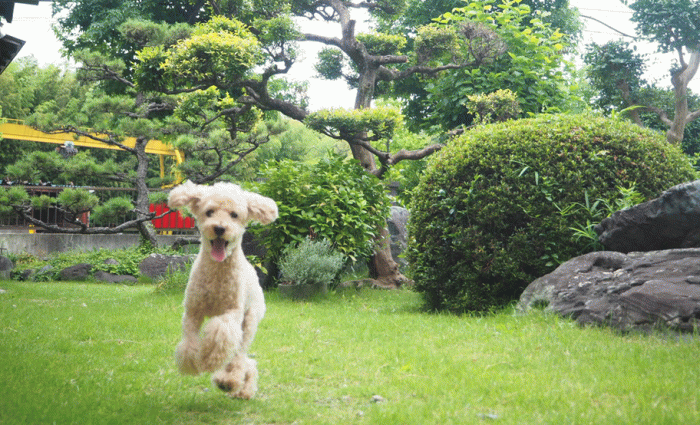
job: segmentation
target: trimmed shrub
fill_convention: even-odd
[[[308,235],[330,241],[335,249],[353,261],[370,257],[374,252],[375,240],[389,215],[390,203],[383,185],[377,178],[366,173],[357,161],[344,159],[338,155],[310,165],[289,161],[283,161],[272,164],[263,173],[264,180],[255,191],[276,200],[279,210],[279,218],[270,225],[250,230],[259,231],[269,259],[276,263],[286,246],[302,242]]]
[[[516,299],[530,281],[553,270],[557,264],[583,253],[586,242],[574,238],[572,229],[590,220],[590,213],[583,206],[587,199],[614,199],[620,196],[620,188],[632,187],[648,200],[671,186],[697,178],[688,160],[677,147],[669,145],[659,133],[639,128],[631,123],[587,115],[545,115],[531,119],[479,126],[452,142],[432,158],[414,193],[409,229],[412,238],[407,254],[413,279],[430,309],[445,309],[457,312],[483,311],[502,306]]]
[[[313,240],[308,237],[297,245],[291,245],[284,249],[279,265],[283,281],[298,285],[324,283],[331,286],[335,283],[339,273],[343,267],[346,260],[343,254],[335,251],[331,243],[326,240]]]

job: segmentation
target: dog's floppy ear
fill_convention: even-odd
[[[252,192],[245,192],[248,206],[248,219],[257,221],[263,224],[268,224],[274,221],[278,216],[278,209],[274,200]]]
[[[202,192],[199,186],[193,183],[189,179],[187,181],[171,190],[168,197],[168,207],[174,209],[180,208],[184,206],[190,206],[200,200],[202,196]]]

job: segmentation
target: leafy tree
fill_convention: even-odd
[[[488,24],[507,46],[508,52],[495,60],[476,69],[466,69],[444,72],[438,80],[415,77],[393,85],[393,92],[405,100],[404,111],[413,127],[429,128],[436,126],[449,129],[461,125],[470,125],[473,117],[464,107],[469,96],[490,93],[500,89],[509,89],[517,94],[523,110],[531,114],[558,107],[562,110],[568,109],[571,99],[563,77],[570,78],[559,69],[564,51],[580,35],[582,26],[576,8],[570,8],[568,0],[555,0],[507,1],[500,5],[493,1],[470,2],[466,7],[462,1],[427,0],[411,2],[402,20],[383,23],[387,28],[409,36],[409,46],[413,40],[410,36],[416,23],[427,24],[434,22],[434,18],[442,14],[464,21],[464,17]],[[536,35],[543,38],[540,43],[523,44],[520,33]],[[548,44],[547,38],[556,30],[565,37]],[[553,44],[562,46],[553,52],[547,48]],[[543,61],[541,54],[551,58],[552,62]]]
[[[643,72],[645,58],[635,53],[629,43],[621,42],[611,42],[603,46],[591,45],[585,59],[591,70],[591,81],[601,94],[601,101],[612,106],[630,108],[632,119],[641,125],[640,112],[647,111],[656,114],[666,128],[666,138],[670,143],[679,144],[683,141],[686,126],[700,116],[700,109],[691,110],[688,103],[689,95],[688,83],[695,77],[700,66],[700,3],[689,0],[670,0],[661,2],[650,0],[639,0],[633,1],[623,0],[634,12],[631,19],[637,24],[636,29],[638,36],[657,43],[659,52],[677,54],[677,62],[671,65],[670,73],[674,96],[673,109],[670,114],[668,108],[642,102],[637,94],[645,85],[640,77]]]
[[[173,114],[163,119],[162,124],[175,134],[199,124],[205,137],[190,133],[173,141],[191,152],[202,152],[202,165],[230,164],[226,157],[219,156],[220,148],[209,149],[209,139],[226,136],[219,125],[211,129],[214,118],[225,123],[230,136],[253,129],[255,111],[278,111],[295,120],[308,122],[310,126],[348,144],[353,156],[368,173],[381,176],[401,161],[420,159],[441,148],[440,144],[395,150],[391,144],[393,131],[401,120],[400,114],[384,109],[372,110],[372,103],[385,87],[418,75],[434,77],[447,70],[474,69],[495,60],[504,53],[504,44],[487,25],[479,25],[476,31],[464,31],[467,22],[444,18],[445,24],[416,29],[420,35],[409,47],[405,36],[378,31],[362,34],[356,31],[356,12],[365,10],[373,18],[387,21],[398,18],[407,9],[402,1],[372,0],[358,3],[335,0],[308,1],[296,0],[268,2],[221,2],[212,0],[194,5],[187,2],[171,1],[167,6],[184,12],[168,19],[159,17],[160,2],[147,1],[111,4],[103,0],[84,0],[73,2],[58,0],[56,10],[67,11],[59,26],[69,52],[77,56],[89,74],[111,82],[105,93],[129,93],[140,93],[140,111],[151,105],[157,106],[153,113],[172,110]],[[304,97],[294,85],[279,83],[296,61],[301,39],[325,44],[318,70],[330,77],[347,77],[357,93],[354,111],[321,111],[309,114]],[[373,268],[384,286],[398,285],[403,279],[387,248],[376,252]],[[336,35],[301,32],[293,18],[317,19],[336,24]],[[179,115],[177,110],[186,103],[211,112]],[[91,47],[92,57],[78,53],[81,47]],[[500,6],[514,10],[513,1],[506,0]],[[487,13],[483,8],[473,11],[481,16]],[[385,228],[380,237],[388,236]],[[225,111],[231,115],[220,116]]]
[[[163,183],[148,176],[150,160],[144,149],[152,139],[170,140],[189,156],[191,163],[180,171],[193,180],[199,182],[210,181],[227,173],[248,154],[267,140],[268,132],[260,126],[262,114],[251,105],[242,105],[234,100],[229,92],[212,85],[202,90],[191,90],[191,83],[207,73],[214,79],[236,80],[246,73],[248,68],[258,65],[260,56],[256,41],[242,24],[222,18],[190,27],[180,25],[170,26],[135,20],[124,22],[117,29],[126,46],[130,43],[142,47],[137,58],[139,66],[131,68],[109,49],[82,50],[74,53],[81,64],[77,78],[92,87],[67,107],[53,98],[43,102],[31,111],[28,122],[46,132],[69,132],[116,146],[132,155],[130,172],[111,163],[100,166],[86,156],[78,156],[62,163],[58,174],[89,172],[92,178],[125,182],[136,189],[135,218],[127,223],[138,228],[144,239],[155,245],[155,234],[150,221],[155,215],[148,212],[150,188]],[[31,178],[34,173],[47,171],[37,164],[55,162],[58,156],[49,154],[43,157],[32,156],[10,168],[14,175]],[[112,201],[107,207],[101,206],[98,217],[109,217],[128,203],[124,201]],[[82,233],[105,233],[105,228],[83,228],[77,230]],[[159,58],[171,61],[162,69],[150,68]],[[122,143],[127,136],[137,139],[133,147]],[[215,51],[205,61],[201,57],[209,54],[207,49]],[[18,210],[26,218],[26,207]],[[156,80],[166,74],[169,79]],[[248,45],[248,51],[239,48]]]

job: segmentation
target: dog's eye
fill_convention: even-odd
[[[236,219],[238,216],[239,215],[235,212],[231,212],[230,215],[232,218]]]
[[[205,214],[206,214],[207,217],[211,217],[213,215],[214,211],[213,209],[209,209],[211,210],[207,210]]]

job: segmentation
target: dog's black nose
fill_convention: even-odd
[[[214,229],[213,229],[216,235],[216,236],[221,237],[225,232],[225,228],[220,226],[215,226]]]

